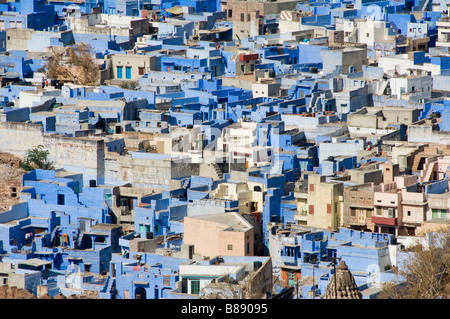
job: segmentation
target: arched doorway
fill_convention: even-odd
[[[135,292],[135,299],[146,299],[146,290],[142,287],[136,287]]]
[[[81,248],[84,249],[91,249],[92,247],[92,238],[90,236],[84,235],[81,242]]]

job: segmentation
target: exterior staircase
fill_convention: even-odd
[[[184,179],[182,183],[182,188],[186,189],[190,187],[190,178],[186,178],[188,179]]]
[[[427,11],[428,5],[429,7],[430,0],[421,0],[416,8],[419,9],[415,11]]]
[[[77,243],[77,247],[81,246],[81,245],[83,238],[83,234],[81,231],[78,235]]]
[[[390,23],[391,28],[393,29],[396,34],[400,33],[399,32],[399,30],[397,26],[393,21],[389,21]]]
[[[429,182],[431,177],[434,170],[434,168],[436,164],[436,162],[431,162],[433,163],[429,163],[423,171],[422,169],[421,176],[421,181],[422,183],[427,182]]]
[[[114,295],[115,285],[115,278],[112,278],[108,276],[106,280],[105,284],[101,291],[99,292],[98,297],[104,299],[113,299]]]
[[[54,227],[51,233],[50,240],[51,244],[52,243],[56,235],[56,232],[62,229],[60,228],[62,227],[57,226],[55,227]]]
[[[276,161],[272,166],[270,170],[270,174],[273,175],[279,175],[283,173],[283,162],[281,161]]]
[[[388,81],[384,81],[381,85],[377,93],[379,95],[383,95],[389,83]]]
[[[223,179],[223,174],[218,164],[216,163],[212,163],[212,165],[216,173],[219,180]]]

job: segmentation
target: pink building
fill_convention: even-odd
[[[422,226],[423,222],[426,221],[427,206],[428,202],[427,201],[426,194],[422,192],[409,192],[405,189],[402,189],[401,192],[402,220],[402,226],[407,235],[415,235],[416,228]]]
[[[238,213],[230,212],[232,213],[209,214],[187,217],[184,218],[184,243],[194,245],[194,253],[203,256],[215,257],[216,256],[254,256],[254,229],[252,225]]]
[[[374,214],[372,217],[375,232],[388,233],[398,235],[414,235],[416,227],[420,226],[426,219],[427,201],[425,194],[421,192],[410,191],[406,188],[414,189],[414,186],[417,182],[417,176],[412,175],[410,176],[396,176],[394,182],[387,183],[383,183],[375,187],[374,192]]]

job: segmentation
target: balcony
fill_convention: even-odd
[[[298,266],[300,265],[299,260],[297,256],[281,256],[281,261],[287,265],[293,265]]]
[[[392,226],[397,226],[397,218],[393,218],[381,217],[372,216],[372,222],[375,224],[385,225]]]

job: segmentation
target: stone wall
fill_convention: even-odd
[[[13,122],[5,122],[0,124],[0,152],[10,153],[17,156],[21,157],[25,155],[26,151],[39,145],[43,145],[43,141],[42,126],[39,124],[33,124]],[[12,140],[15,143],[11,143]]]
[[[95,179],[99,183],[104,182],[104,166],[103,161],[105,150],[105,144],[102,139],[90,138],[71,138],[55,134],[43,133],[41,125],[37,124],[10,122],[0,123],[0,152],[10,153],[19,157],[23,157],[29,149],[35,148],[39,145],[43,145],[45,149],[49,151],[49,160],[55,162],[56,168],[64,168],[67,170],[84,174],[84,185],[91,179]],[[15,140],[15,144],[10,142]]]

